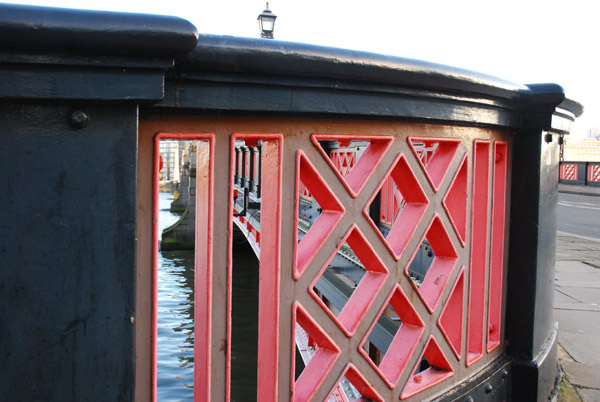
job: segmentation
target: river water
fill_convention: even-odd
[[[157,350],[157,396],[159,402],[192,401],[193,393],[194,295],[194,251],[160,251],[159,256],[158,281],[158,327]],[[234,240],[233,261],[232,329],[231,388],[231,400],[236,402],[256,400],[256,369],[257,363],[256,346],[257,342],[258,262],[250,247],[242,240]],[[172,198],[172,193],[159,193],[159,225],[160,231],[179,220],[179,215],[171,213],[169,209]]]

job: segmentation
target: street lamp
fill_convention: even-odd
[[[261,33],[261,38],[273,39],[273,34],[275,21],[277,16],[272,13],[269,9],[269,4],[267,1],[266,5],[266,9],[262,13],[258,15],[257,19],[259,23],[259,28]]]

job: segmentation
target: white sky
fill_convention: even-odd
[[[598,50],[600,5],[596,1],[584,0],[559,1],[551,0],[506,0],[502,1],[468,0],[374,0],[359,2],[352,0],[271,0],[270,9],[278,16],[275,27],[275,39],[362,50],[429,61],[473,70],[523,84],[550,82],[560,84],[565,89],[567,96],[584,104],[586,111],[575,127],[574,136],[584,136],[591,127],[600,127],[600,59]],[[251,37],[259,37],[256,18],[266,5],[263,0],[165,0],[161,1],[89,0],[5,0],[14,3],[173,15],[188,19],[203,33]]]

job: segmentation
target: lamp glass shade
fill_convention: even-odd
[[[275,21],[275,17],[261,15],[259,19],[259,22],[261,31],[270,33],[273,32],[274,28]]]

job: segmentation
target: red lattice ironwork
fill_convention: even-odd
[[[352,364],[348,364],[341,376],[337,386],[326,400],[331,401],[333,397],[337,401],[348,401],[348,398],[341,388],[341,383],[345,378],[358,392],[363,398],[367,398],[376,402],[384,402],[384,400]]]
[[[383,358],[377,365],[368,354],[363,347],[369,339],[369,335],[364,339],[361,345],[360,351],[390,388],[394,389],[402,373],[406,367],[412,355],[425,328],[425,324],[399,285],[396,285],[384,304],[384,308],[380,312],[378,318],[370,329],[369,334],[373,333],[374,329],[389,303],[402,323],[393,338]]]
[[[465,155],[462,161],[457,174],[453,180],[447,193],[443,201],[443,206],[447,213],[453,227],[458,235],[462,246],[465,246],[467,223],[467,198],[468,160],[467,156]]]
[[[439,217],[435,215],[430,224],[421,242],[426,239],[432,248],[434,256],[432,261],[421,284],[419,286],[415,280],[410,281],[430,312],[434,311],[440,299],[442,293],[451,275],[453,269],[457,262],[458,256],[446,231]],[[405,273],[408,278],[412,278],[409,269],[411,262],[405,267]],[[410,260],[412,262],[419,251],[418,249]]]
[[[246,237],[255,240],[259,262],[257,396],[264,401],[352,400],[362,398],[376,401],[405,399],[416,400],[435,398],[497,358],[502,350],[502,304],[504,265],[509,144],[503,136],[489,130],[410,125],[411,130],[394,125],[362,132],[357,128],[314,124],[316,126],[272,130],[287,134],[234,134],[229,137],[230,192],[212,203],[207,186],[214,174],[223,176],[222,169],[211,169],[209,175],[201,177],[200,205],[213,207],[200,212],[198,259],[206,262],[197,271],[195,311],[199,318],[195,329],[197,400],[229,400],[231,353],[231,254],[233,225],[239,222]],[[259,224],[248,227],[250,216],[233,216],[233,170],[251,172],[234,160],[236,140],[251,144],[261,140],[263,144]],[[227,275],[215,289],[227,289],[227,299],[213,294],[209,274],[218,279],[223,269],[213,270],[209,252],[220,249],[212,244],[228,244],[227,255],[220,255],[217,264],[228,267]],[[478,138],[471,143],[459,138],[446,138],[447,133],[461,133],[465,130],[473,130],[467,138]],[[213,208],[215,219],[230,224],[227,231],[212,230]],[[421,259],[422,279],[413,279],[410,269]],[[223,149],[224,136],[206,136],[217,149]],[[226,326],[210,316],[216,310],[227,316]],[[223,398],[214,384],[224,374],[228,378],[218,386],[226,392]],[[215,123],[214,129],[220,133],[230,129]],[[299,235],[301,207],[306,207],[302,216],[303,232]],[[385,198],[388,211],[377,211]],[[300,205],[301,198],[311,198],[311,204]],[[254,176],[258,175],[258,160],[254,158]],[[321,280],[328,280],[327,286],[318,287]],[[324,294],[328,288],[338,293]]]
[[[310,286],[309,290],[314,298],[323,306],[328,314],[347,336],[351,337],[373,301],[373,299],[380,289],[388,276],[388,271],[377,255],[368,243],[365,238],[356,225],[353,225],[341,241],[340,246],[331,256],[326,264]],[[365,272],[348,300],[337,316],[326,305],[314,290],[315,286],[326,270],[330,269],[332,261],[340,252],[340,249],[346,243],[355,254],[363,265]],[[338,277],[343,275],[337,273]]]
[[[299,331],[305,332],[301,336],[307,335],[307,339],[305,344],[309,358],[307,358],[306,366],[297,380],[292,379],[292,395],[293,401],[310,401],[319,385],[320,385],[339,356],[341,352],[332,340],[308,313],[298,303],[294,303],[292,335],[293,333],[294,344],[297,344],[296,336]],[[292,372],[295,372],[295,365],[296,353],[292,353]]]
[[[414,371],[415,373],[407,383],[401,395],[401,399],[406,399],[418,393],[423,390],[433,386],[445,380],[453,375],[454,371],[450,363],[435,340],[433,336],[430,336],[422,357],[417,364]],[[423,364],[423,359],[430,366],[422,371],[419,366]]]
[[[598,164],[590,164],[588,165],[587,178],[587,182],[591,182],[600,183],[600,165]],[[562,166],[561,164],[561,168],[562,170]]]
[[[322,135],[314,134],[310,137],[312,141],[334,170],[352,196],[355,198],[362,188],[373,172],[373,166],[377,166],[393,141],[393,137],[387,136],[331,135]],[[337,143],[339,148],[331,150],[329,156],[325,151],[321,145],[324,141]]]
[[[391,170],[386,175],[364,210],[364,214],[369,220],[371,224],[393,254],[396,259],[400,257],[418,224],[426,211],[429,202],[417,180],[404,155],[400,154],[396,159]],[[386,237],[383,236],[376,224],[371,218],[369,213],[370,207],[377,193],[388,181],[388,179],[391,179],[402,196],[405,203],[399,214],[393,222],[389,231]]]
[[[468,152],[455,159],[462,146],[461,140],[437,138],[428,140],[416,136],[407,141],[414,160],[422,169],[422,176],[412,169],[405,153],[398,153],[364,208],[362,213],[399,265],[417,229],[421,227],[421,240],[411,246],[411,257],[401,266],[408,281],[395,284],[364,335],[359,330],[380,289],[401,267],[383,263],[357,224],[351,226],[308,285],[308,291],[347,338],[363,337],[358,350],[391,391],[400,385],[401,393],[395,398],[407,399],[438,385],[455,373],[453,366],[463,357],[463,339],[467,336],[467,365],[471,365],[498,346],[501,323],[501,303],[503,261],[491,262],[489,290],[487,283],[487,254],[503,256],[503,242],[498,239],[504,235],[505,210],[507,142],[495,142],[494,174],[491,187],[489,173],[491,140],[476,140],[473,144],[473,170],[472,189],[468,187],[470,173]],[[315,287],[333,266],[331,262],[343,254],[342,245],[352,250],[365,268],[364,276],[351,283],[347,301],[336,309]],[[340,137],[331,136],[325,137],[313,136],[313,143],[347,189],[353,199],[358,199],[370,178],[353,187],[346,181],[362,160],[365,167],[367,159],[353,160],[351,156],[325,152],[320,141],[335,138],[340,146],[346,145]],[[355,389],[362,387],[364,395],[386,395],[358,379],[349,380],[354,374],[347,367],[328,394],[328,400],[347,401],[343,389],[350,382]],[[379,215],[389,226],[387,233],[379,228],[373,219],[371,208],[376,197],[394,198],[396,205],[391,211],[380,211]],[[422,279],[413,281],[409,269],[423,252],[422,247],[415,248],[415,244],[427,245],[431,250],[431,260]],[[454,268],[461,260],[456,248],[466,248],[469,204],[471,208],[471,228],[470,261],[462,260],[463,268],[456,274]],[[429,314],[434,315],[440,336],[434,337],[427,323],[432,321],[414,308],[417,294]],[[380,345],[381,329],[395,321],[398,329],[393,330],[389,344]],[[488,348],[484,348],[484,306],[489,291],[488,327],[494,329],[489,332]],[[437,200],[433,206],[422,187],[423,180],[429,182]],[[370,161],[370,169],[375,171],[384,156],[384,152]],[[424,228],[422,219],[428,209],[433,209],[428,225]],[[449,359],[438,342],[442,339],[451,351]],[[343,269],[333,270],[330,275],[334,273],[347,282],[353,278],[341,275]],[[340,205],[353,205],[349,198],[340,195]],[[416,148],[420,144],[434,150],[429,154]],[[469,322],[466,326],[465,303],[468,299]],[[416,365],[412,375],[408,375],[409,362]],[[423,344],[421,356],[414,356],[419,344]],[[490,197],[497,200],[490,215]],[[491,233],[496,240],[489,244],[486,233]],[[410,283],[411,287],[407,288],[401,283]],[[502,223],[492,227],[492,221]],[[340,352],[343,360],[346,352]]]
[[[342,217],[345,211],[343,206],[318,173],[315,168],[302,151],[298,151],[296,166],[297,171],[296,176],[296,195],[295,199],[299,200],[301,188],[301,183],[311,192],[322,209],[322,212],[302,239],[298,242],[297,238],[298,234],[298,212],[299,206],[297,201],[296,205],[296,215],[294,223],[295,228],[294,263],[293,273],[296,280],[300,277],[320,247]]]
[[[391,178],[388,178],[381,187],[380,204],[380,223],[382,223],[391,226],[396,220],[400,212],[406,203],[402,195]]]
[[[458,360],[462,357],[463,326],[464,296],[464,281],[465,271],[464,267],[460,271],[458,279],[454,285],[447,301],[438,320],[438,325],[440,329]]]
[[[578,164],[561,163],[560,166],[560,179],[563,180],[569,180],[576,181],[578,177]]]
[[[448,171],[449,167],[457,152],[461,141],[458,139],[436,138],[427,138],[409,137],[408,141],[411,148],[425,172],[427,178],[433,187],[434,191],[438,191],[439,186]]]

